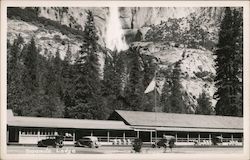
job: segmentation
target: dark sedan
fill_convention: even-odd
[[[38,141],[37,146],[40,147],[46,147],[51,146],[56,148],[57,147],[62,148],[63,146],[63,136],[47,136],[46,139],[45,139]]]

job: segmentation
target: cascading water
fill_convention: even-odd
[[[117,50],[118,52],[124,50],[128,49],[128,46],[125,40],[124,31],[123,31],[119,17],[119,14],[118,7],[110,7],[109,10],[109,17],[107,25],[106,36],[106,47],[112,50],[112,51]]]

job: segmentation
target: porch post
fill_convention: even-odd
[[[40,130],[39,128],[37,133],[38,141],[40,140]]]
[[[175,135],[176,143],[177,141],[178,136],[177,138],[177,132]]]
[[[231,134],[231,141],[233,141],[234,137],[233,139],[233,134]]]
[[[16,130],[15,128],[15,140],[18,140],[19,144],[20,142],[21,135],[22,131],[21,133],[21,128],[18,128],[18,136],[16,133],[17,128]],[[19,137],[16,137],[17,136]]]
[[[209,134],[209,141],[211,141],[211,134]]]
[[[200,144],[200,133],[198,133],[198,141]]]
[[[189,142],[189,133],[187,133],[187,142]]]
[[[126,138],[125,131],[123,133],[123,139],[125,139]]]
[[[107,135],[107,140],[109,143],[110,139],[110,134],[108,130]]]
[[[73,141],[75,141],[75,130],[73,130]]]
[[[21,134],[21,129],[19,129],[18,134],[19,132],[18,138],[20,138]]]
[[[139,138],[139,131],[137,131],[137,138]]]
[[[91,136],[93,136],[93,131],[91,129]]]
[[[157,133],[157,129],[155,132],[155,139],[157,142],[157,137],[158,137]]]
[[[150,142],[152,145],[152,131],[150,131]]]

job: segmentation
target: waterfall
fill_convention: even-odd
[[[124,50],[128,49],[128,46],[125,40],[124,31],[123,31],[119,17],[120,16],[119,14],[118,7],[110,7],[109,10],[109,18],[107,23],[106,38],[106,47],[112,50],[113,51],[116,49],[118,52]]]

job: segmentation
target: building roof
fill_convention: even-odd
[[[125,125],[123,121],[103,120],[91,120],[79,119],[59,118],[55,118],[35,117],[15,116],[13,114],[11,110],[7,110],[7,125],[10,126],[29,127],[37,127],[56,128],[66,128],[85,129],[98,129],[117,130],[132,130],[129,126]]]
[[[111,115],[110,119],[114,119],[123,120],[127,124],[133,126],[136,128],[150,128],[158,130],[171,131],[187,131],[192,132],[190,131],[199,132],[236,132],[243,133],[243,118],[241,117],[223,116],[207,115],[185,114],[166,113],[158,112],[151,112],[131,111],[117,110]],[[112,116],[116,116],[116,118],[112,118]],[[120,117],[121,118],[117,118],[117,116]]]

